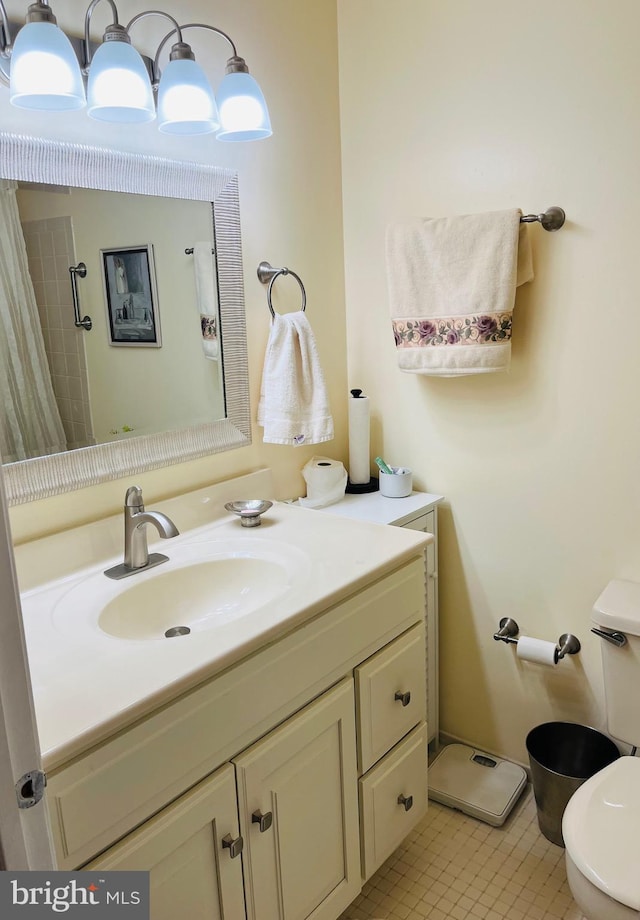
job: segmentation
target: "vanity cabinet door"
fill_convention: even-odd
[[[143,870],[150,871],[151,920],[175,920],[180,917],[197,920],[245,920],[241,848],[238,838],[238,822],[234,770],[229,763],[210,776],[84,868],[94,870]],[[225,837],[227,842],[236,841],[233,849],[222,844]]]
[[[346,679],[303,709],[235,759],[241,830],[245,843],[244,862],[248,917],[252,920],[335,920],[360,891],[359,843],[353,681]]]

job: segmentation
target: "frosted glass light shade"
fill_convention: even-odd
[[[245,72],[233,72],[225,75],[218,91],[217,97],[220,116],[221,128],[216,137],[223,141],[246,141],[259,139],[270,136],[272,132],[268,109],[260,87],[250,74]]]
[[[14,106],[36,110],[63,111],[81,109],[86,103],[84,87],[79,64],[69,39],[55,24],[44,22],[30,22],[21,28],[16,38],[10,60],[10,101]]]
[[[217,130],[220,124],[218,112],[213,92],[203,70],[194,60],[178,59],[169,62],[162,73],[158,90],[158,110],[159,130],[164,133],[179,135],[193,135],[209,133]]]
[[[155,109],[150,79],[140,54],[128,42],[114,40],[103,42],[94,54],[89,71],[87,94],[88,113],[90,117],[100,121],[116,123],[144,123],[155,119]]]

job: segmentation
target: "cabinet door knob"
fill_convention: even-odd
[[[403,707],[406,707],[410,702],[411,698],[411,694],[409,691],[405,692],[397,691],[395,694],[394,699],[401,702]]]
[[[405,796],[404,794],[400,794],[397,799],[397,803],[403,806],[405,811],[409,811],[413,805],[413,795]]]
[[[243,850],[243,839],[240,834],[237,838],[232,838],[231,834],[228,834],[222,838],[222,844],[223,848],[229,849],[230,855],[231,858],[235,858],[241,854]]]
[[[259,810],[252,813],[252,823],[258,823],[260,832],[262,833],[266,831],[271,827],[273,818],[272,812],[268,812],[264,814]]]

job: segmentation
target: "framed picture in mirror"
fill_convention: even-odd
[[[134,246],[101,250],[110,344],[116,346],[131,346],[162,347],[152,243]]]

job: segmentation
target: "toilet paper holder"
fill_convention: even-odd
[[[519,625],[513,618],[505,617],[499,621],[499,630],[493,636],[494,640],[498,641],[502,641],[509,644],[518,644]],[[560,636],[556,645],[557,651],[557,657],[559,661],[567,655],[573,655],[578,653],[581,649],[581,644],[578,638],[574,635],[565,633]]]

